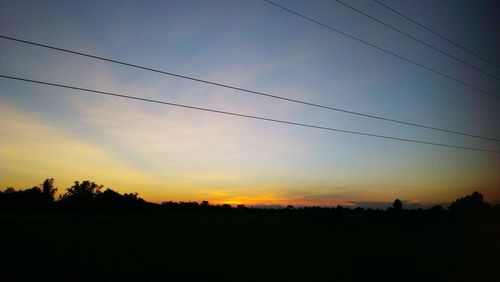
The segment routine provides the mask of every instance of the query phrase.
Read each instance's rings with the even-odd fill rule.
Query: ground
[[[9,277],[7,281],[379,281],[498,281],[500,276],[500,224],[492,222],[447,220],[437,221],[378,219],[346,219],[315,215],[198,213],[126,214],[25,214],[0,214],[1,272],[3,277]]]

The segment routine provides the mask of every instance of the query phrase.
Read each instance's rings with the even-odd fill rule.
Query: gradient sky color
[[[386,202],[399,198],[409,203],[445,203],[476,190],[482,192],[489,202],[500,201],[500,154],[467,151],[364,137],[270,123],[139,102],[85,94],[75,91],[0,79],[0,190],[8,187],[27,188],[53,176],[61,192],[75,180],[91,180],[122,192],[137,192],[148,201],[209,201],[219,203],[318,205],[359,204]],[[461,85],[335,33],[277,8],[263,1],[0,1],[0,34],[11,36],[282,96],[402,120],[500,138],[500,102]],[[0,39],[0,72],[4,74],[172,102],[376,134],[499,150],[500,143],[393,124],[242,93]],[[500,83],[401,35],[333,1],[278,1],[282,5],[498,95]],[[499,5],[497,1],[383,1],[500,65]],[[466,53],[387,10],[372,1],[346,1],[355,7],[457,56],[499,77],[499,70]]]

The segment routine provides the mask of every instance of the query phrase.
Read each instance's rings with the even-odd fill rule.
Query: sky
[[[148,201],[194,201],[254,205],[369,205],[392,202],[397,197],[407,204],[426,205],[449,202],[478,190],[491,202],[500,202],[500,154],[432,146],[267,122],[92,94],[0,78],[0,187],[26,188],[39,184],[46,178],[54,178],[61,193],[76,180],[90,180],[123,193],[135,192]],[[280,96],[380,116],[500,139],[500,101],[461,84],[341,35],[260,0],[203,1],[180,0],[176,1],[0,1],[0,34]],[[56,51],[0,39],[0,74],[8,75],[164,101],[289,121],[410,139],[495,150],[500,150],[500,142],[468,137],[370,119],[222,88]],[[332,0],[292,1],[275,1],[279,4],[347,33],[492,93],[499,94],[500,82],[381,25]],[[499,5],[497,1],[406,1],[382,0],[389,5],[495,63],[500,64]],[[499,78],[500,70],[369,0],[345,1],[356,8],[452,54]]]

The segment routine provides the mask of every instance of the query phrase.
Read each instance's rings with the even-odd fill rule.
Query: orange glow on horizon
[[[291,199],[282,199],[278,200],[274,199],[268,199],[268,200],[256,197],[257,198],[247,198],[244,200],[217,200],[209,201],[210,204],[214,205],[218,205],[227,204],[235,207],[239,205],[243,205],[248,207],[257,206],[281,206],[285,207],[289,205],[296,207],[310,207],[314,206],[329,207],[334,207],[339,206],[350,207],[355,205],[354,203],[347,201],[333,201],[317,202],[299,201]]]
[[[239,201],[224,201],[223,204],[228,204],[232,206],[235,206],[243,204]]]

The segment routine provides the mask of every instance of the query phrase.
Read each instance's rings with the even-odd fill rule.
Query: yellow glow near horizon
[[[223,155],[227,148],[212,153],[206,144],[196,141],[201,137],[182,127],[163,129],[170,131],[168,136],[157,133],[135,139],[127,129],[113,129],[113,116],[106,116],[96,121],[101,127],[104,122],[111,127],[110,133],[116,134],[112,139],[127,152],[125,157],[97,142],[79,139],[35,115],[23,114],[2,102],[0,106],[1,117],[0,132],[0,190],[10,186],[17,188],[27,188],[39,184],[46,178],[54,178],[61,194],[76,180],[91,180],[122,193],[138,192],[141,197],[151,202],[174,201],[208,201],[213,204],[254,205],[334,206],[338,205],[349,206],[356,202],[389,202],[397,197],[413,202],[431,203],[448,202],[476,190],[482,191],[487,200],[500,198],[496,185],[500,182],[500,178],[488,179],[477,172],[462,176],[454,172],[463,182],[457,191],[457,180],[436,180],[426,183],[414,182],[425,176],[395,176],[391,182],[380,181],[380,175],[374,175],[369,181],[347,174],[333,177],[326,171],[317,177],[309,175],[319,172],[276,167],[274,171],[244,162],[249,155],[256,156],[252,153],[240,156],[238,150]],[[147,142],[155,145],[155,151],[170,157],[169,161],[157,156],[140,143],[147,137]],[[277,144],[276,151],[284,150],[283,156],[292,153],[291,148]],[[140,133],[142,124],[128,124],[132,131],[135,126]],[[130,160],[128,154],[138,154],[138,161]],[[321,183],[338,183],[332,187],[321,185]],[[258,156],[264,162],[270,162],[263,156]],[[158,146],[164,141],[167,147]],[[140,119],[150,119],[146,114]],[[494,169],[485,165],[485,169]],[[377,180],[380,184],[371,184]],[[172,141],[172,136],[179,140]],[[208,150],[207,154],[199,154]]]

